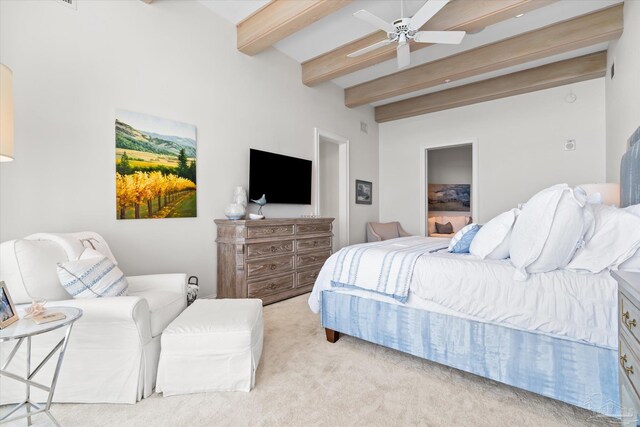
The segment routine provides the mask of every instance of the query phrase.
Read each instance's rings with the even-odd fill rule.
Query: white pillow
[[[598,273],[608,268],[616,269],[633,256],[640,246],[640,218],[623,209],[605,205],[594,205],[595,227],[593,235],[577,253],[567,268],[573,270],[583,270]],[[626,267],[633,267],[633,262]]]
[[[470,253],[483,259],[505,259],[509,257],[509,252],[510,240],[513,226],[516,220],[519,210],[514,208],[495,217],[483,226],[478,232],[471,244],[470,249]]]
[[[571,260],[586,231],[584,207],[587,198],[584,190],[578,188],[574,191],[565,184],[561,184],[543,190],[532,197],[524,206],[515,224],[512,232],[509,251],[512,263],[516,269],[515,280],[526,280],[529,273],[539,273],[551,271],[565,267]]]
[[[70,261],[59,263],[57,270],[60,281],[67,292],[75,298],[86,298],[109,297],[125,295],[128,288],[128,283],[122,271],[108,257],[93,249],[87,248],[83,252],[78,260]]]

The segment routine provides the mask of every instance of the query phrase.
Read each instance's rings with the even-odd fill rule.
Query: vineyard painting
[[[197,217],[196,178],[196,126],[133,112],[118,110],[116,114],[115,127],[116,151],[116,214],[118,219]]]

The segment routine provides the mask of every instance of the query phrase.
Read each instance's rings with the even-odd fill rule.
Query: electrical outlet
[[[368,133],[368,126],[366,122],[361,121],[360,124],[360,128],[361,132],[366,133]]]
[[[564,141],[564,150],[567,151],[575,151],[576,149],[577,143],[576,145],[576,140],[572,139],[571,139]]]

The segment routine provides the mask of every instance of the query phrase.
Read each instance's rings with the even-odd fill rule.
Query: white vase
[[[235,204],[239,204],[243,206],[246,209],[248,202],[247,194],[245,190],[242,186],[238,186],[235,190],[233,200]]]
[[[228,219],[233,220],[237,220],[242,219],[245,215],[246,212],[244,206],[238,203],[231,203],[225,210],[225,215]]]

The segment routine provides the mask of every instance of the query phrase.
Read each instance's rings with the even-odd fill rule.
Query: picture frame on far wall
[[[3,329],[10,325],[19,319],[15,306],[11,298],[7,287],[4,281],[0,281],[0,329]]]
[[[355,201],[356,204],[361,204],[372,205],[372,182],[365,181],[361,180],[356,180],[356,185],[355,192],[356,196]]]

